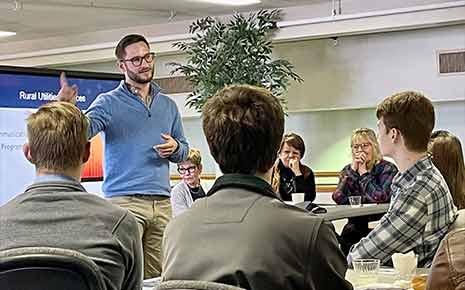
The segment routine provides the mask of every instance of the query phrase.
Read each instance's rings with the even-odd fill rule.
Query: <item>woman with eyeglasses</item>
[[[173,217],[177,216],[192,206],[195,200],[205,197],[206,194],[201,184],[200,175],[202,171],[201,157],[200,150],[191,147],[187,158],[185,161],[178,164],[177,170],[183,180],[173,187],[171,194],[171,201]]]
[[[344,167],[341,172],[338,186],[332,196],[333,200],[338,204],[349,204],[349,196],[361,196],[362,203],[386,203],[390,201],[391,186],[392,180],[398,171],[395,165],[385,160],[383,161],[375,133],[373,130],[366,128],[360,128],[353,131],[350,144],[351,150],[352,162]],[[371,231],[368,227],[368,222],[374,220],[378,220],[382,215],[369,216],[350,218],[348,222],[343,229],[340,240],[342,250],[347,255],[351,246],[367,235]]]
[[[274,190],[280,194],[282,200],[287,201],[292,201],[292,193],[304,193],[304,201],[313,201],[316,195],[315,190],[315,179],[313,171],[307,166],[301,163],[301,160],[305,152],[305,145],[303,139],[298,135],[294,133],[290,133],[285,135],[280,145],[277,162],[272,172],[272,185]]]
[[[446,181],[454,202],[454,203],[459,210],[465,208],[465,168],[462,147],[459,139],[448,131],[439,130],[432,133],[428,147],[428,151],[432,154],[432,159],[433,163],[439,170]]]

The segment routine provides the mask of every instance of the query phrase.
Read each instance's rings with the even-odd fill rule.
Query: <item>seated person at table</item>
[[[441,243],[433,261],[427,283],[426,290],[465,290],[465,228],[461,227],[448,233]]]
[[[272,176],[272,185],[274,190],[279,193],[282,200],[287,201],[292,201],[292,193],[305,193],[304,198],[305,201],[313,201],[316,195],[315,184],[315,179],[313,171],[307,166],[303,165],[301,162],[305,152],[305,145],[303,139],[298,135],[294,133],[290,133],[285,135],[281,142],[279,149],[279,157],[273,169]]]
[[[432,160],[435,166],[438,168],[445,180],[451,193],[454,203],[458,209],[465,209],[465,168],[462,147],[459,139],[455,136],[447,131],[440,130],[433,132],[428,146],[428,150],[432,155]]]
[[[378,120],[378,137],[382,154],[393,158],[399,170],[392,183],[391,190],[391,200],[389,209],[380,222],[371,232],[351,249],[348,259],[373,258],[380,259],[383,264],[389,262],[392,255],[397,252],[402,253],[413,251],[418,255],[418,266],[422,267],[430,265],[436,250],[455,218],[456,209],[446,183],[440,172],[433,164],[431,158],[427,153],[427,147],[435,121],[434,107],[429,99],[417,92],[407,91],[392,95],[384,100],[378,105],[376,113]]]
[[[0,208],[0,250],[27,247],[55,247],[76,250],[87,256],[97,264],[102,274],[107,290],[128,290],[141,289],[143,268],[142,247],[135,218],[128,211],[113,205],[109,202],[94,194],[87,193],[79,182],[83,164],[88,160],[90,152],[90,144],[87,140],[88,120],[75,105],[64,102],[51,102],[41,107],[27,118],[27,129],[28,143],[24,145],[24,153],[27,159],[36,166],[36,180],[21,194]]]
[[[333,226],[322,218],[311,215],[307,211],[284,203],[278,199],[270,184],[271,172],[278,151],[284,128],[284,113],[278,99],[265,89],[244,85],[235,85],[224,88],[206,102],[202,114],[202,124],[211,153],[224,175],[218,178],[206,197],[195,202],[191,208],[171,221],[165,231],[162,250],[163,254],[162,280],[200,280],[218,282],[254,290],[285,289],[315,289],[336,290],[352,289],[351,284],[345,280],[346,262],[337,242]]]
[[[391,192],[390,188],[392,180],[397,173],[397,169],[394,164],[384,160],[382,158],[374,130],[364,128],[357,129],[352,133],[351,140],[352,163],[344,167],[341,173],[340,180],[336,190],[332,196],[333,200],[338,204],[349,204],[349,196],[361,196],[363,203],[384,203],[389,202]],[[383,215],[372,215],[368,216],[349,218],[348,222],[344,227],[341,234],[340,241],[343,252],[347,255],[351,246],[370,233],[368,226],[369,221],[379,220]]]
[[[192,206],[193,202],[198,199],[205,197],[205,193],[201,184],[200,175],[202,171],[201,156],[199,149],[190,148],[187,159],[183,162],[179,163],[177,169],[183,180],[174,186],[171,192],[171,201],[173,216],[177,216]]]

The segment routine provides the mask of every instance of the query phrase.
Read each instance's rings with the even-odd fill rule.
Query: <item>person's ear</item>
[[[23,143],[23,153],[26,159],[31,163],[33,163],[32,160],[31,149],[29,143],[25,143],[24,145]]]
[[[91,142],[87,141],[85,145],[84,152],[83,156],[82,161],[83,164],[87,162],[90,157],[91,151]]]
[[[203,169],[203,167],[201,163],[198,167],[199,171],[199,174],[201,174]]]
[[[394,128],[391,128],[389,134],[390,132],[391,142],[394,144],[399,143],[401,139],[401,133],[398,129]]]
[[[125,63],[123,61],[119,60],[117,62],[117,66],[120,71],[120,72],[124,74],[126,71]]]

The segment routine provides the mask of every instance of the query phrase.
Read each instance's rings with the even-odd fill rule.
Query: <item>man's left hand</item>
[[[176,140],[168,134],[163,134],[162,132],[161,136],[165,143],[154,146],[155,149],[162,158],[167,158],[173,154],[177,149],[178,148],[178,144]]]

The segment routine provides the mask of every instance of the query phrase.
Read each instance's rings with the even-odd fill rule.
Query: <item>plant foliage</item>
[[[276,24],[280,17],[280,10],[262,10],[256,13],[252,13],[247,16],[240,14],[235,14],[230,21],[224,23],[217,19],[208,17],[197,20],[190,25],[189,32],[194,35],[192,41],[182,42],[177,42],[173,45],[187,54],[187,63],[183,65],[178,63],[169,63],[175,67],[171,73],[181,72],[193,84],[193,91],[188,97],[186,105],[199,111],[207,100],[226,85],[233,84],[246,84],[264,87],[270,90],[285,105],[286,101],[282,94],[287,88],[291,79],[300,82],[302,81],[301,77],[293,71],[294,67],[287,60],[271,58],[273,46],[271,42],[271,35],[277,28]]]

